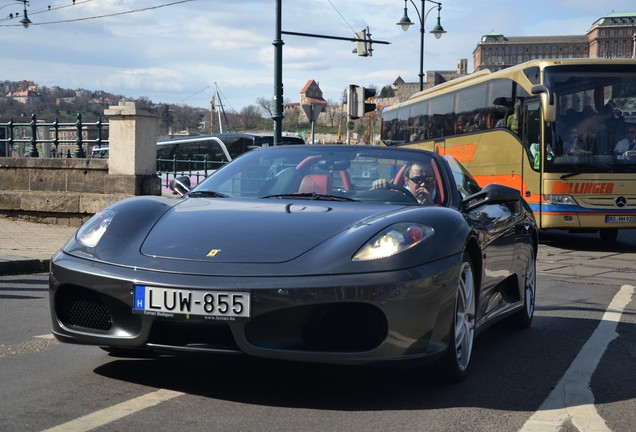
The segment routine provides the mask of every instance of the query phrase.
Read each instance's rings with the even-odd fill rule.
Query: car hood
[[[362,223],[371,216],[378,217],[378,213],[389,210],[396,211],[396,206],[320,201],[288,200],[272,199],[264,200],[211,199],[193,198],[184,201],[166,212],[153,227],[141,246],[141,253],[150,257],[213,262],[218,263],[279,263],[293,260],[351,226]]]

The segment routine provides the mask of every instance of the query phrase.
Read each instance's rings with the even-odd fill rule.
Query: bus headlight
[[[564,205],[569,205],[574,206],[579,204],[576,201],[572,196],[568,195],[547,194],[543,196],[547,202],[551,204]]]

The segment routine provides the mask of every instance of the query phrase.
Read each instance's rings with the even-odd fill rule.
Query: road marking
[[[615,330],[625,308],[630,302],[635,290],[634,286],[624,285],[614,297],[598,326],[579,353],[557,385],[536,412],[525,423],[520,432],[543,432],[560,430],[564,423],[569,420],[580,432],[606,432],[610,431],[605,422],[598,413],[594,405],[594,397],[590,388],[590,380],[601,358],[610,342],[618,336]]]
[[[34,338],[45,339],[54,339],[54,335],[50,333],[51,334],[47,334],[36,336],[34,336]]]
[[[158,404],[182,395],[185,393],[161,389],[156,391],[130,400],[92,413],[68,422],[43,431],[44,432],[85,432],[104,425]]]

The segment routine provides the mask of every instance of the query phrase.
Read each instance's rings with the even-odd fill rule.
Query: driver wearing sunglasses
[[[406,167],[404,174],[404,185],[415,197],[421,204],[433,205],[436,193],[435,186],[435,177],[430,171],[430,166],[428,169],[419,163],[412,163]],[[373,188],[378,189],[383,189],[388,187],[389,183],[384,179],[380,179],[373,182]]]

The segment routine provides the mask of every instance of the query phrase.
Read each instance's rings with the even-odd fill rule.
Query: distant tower
[[[467,59],[458,59],[457,62],[457,73],[460,75],[466,75],[467,73]]]

